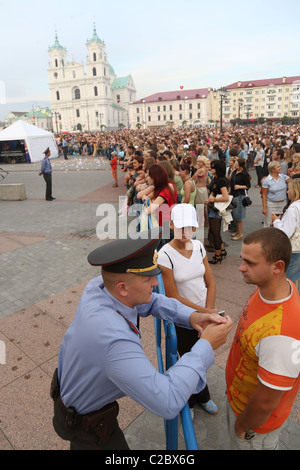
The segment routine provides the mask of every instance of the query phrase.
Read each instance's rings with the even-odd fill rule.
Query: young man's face
[[[248,284],[252,284],[256,285],[260,287],[267,285],[272,278],[275,263],[270,263],[266,261],[262,248],[260,243],[254,243],[248,245],[242,244],[241,255],[242,260],[243,260],[239,270],[242,273],[244,282]]]

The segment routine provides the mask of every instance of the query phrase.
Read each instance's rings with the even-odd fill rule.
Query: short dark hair
[[[296,153],[300,153],[300,144],[294,144],[292,148],[293,148],[293,151],[294,149]]]
[[[237,157],[239,153],[237,148],[236,147],[232,147],[229,151],[229,155],[232,157]]]
[[[278,157],[279,155],[282,160],[284,157],[284,150],[282,149],[279,149],[275,150],[277,154]]]
[[[249,234],[245,237],[243,242],[245,245],[249,245],[255,243],[261,244],[262,250],[265,258],[267,262],[272,263],[280,260],[284,261],[285,265],[285,273],[290,263],[292,249],[290,240],[288,237],[282,230],[272,227],[268,227],[261,229],[257,230]]]

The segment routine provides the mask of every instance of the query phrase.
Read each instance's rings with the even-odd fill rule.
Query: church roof
[[[49,47],[49,51],[57,49],[55,50],[65,50],[65,49],[59,42],[57,33],[56,31],[55,38],[55,42],[53,46],[51,47]]]
[[[91,39],[87,41],[87,44],[91,44],[93,42],[100,43],[104,43],[98,36],[96,29],[96,26],[94,25],[93,35],[92,39]]]
[[[116,77],[114,81],[112,82],[111,89],[127,88],[129,86],[130,76],[129,74],[128,76],[122,77]]]

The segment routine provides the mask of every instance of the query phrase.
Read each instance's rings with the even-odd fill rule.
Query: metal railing
[[[165,365],[166,371],[178,361],[177,342],[177,338],[175,326],[173,322],[164,320],[163,323],[165,335]],[[198,446],[188,402],[186,404],[180,413],[183,433],[187,450],[198,450]],[[178,450],[178,416],[172,420],[165,420],[166,448],[168,450]],[[165,370],[164,369],[162,349],[162,322],[160,319],[154,318],[156,345],[157,356],[159,372],[163,374]],[[165,296],[165,291],[162,276],[161,274],[157,276],[158,285],[155,289],[156,292]],[[152,229],[152,224],[151,215],[148,218],[148,228]],[[142,214],[143,207],[140,207],[140,214]]]

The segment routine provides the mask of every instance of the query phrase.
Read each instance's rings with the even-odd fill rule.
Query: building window
[[[164,121],[168,120],[167,119],[165,114],[163,117]]]
[[[189,110],[192,110],[192,103],[190,103],[189,106]]]
[[[79,118],[80,116],[80,110],[78,109],[76,109],[76,117]]]
[[[150,114],[151,110],[151,107],[148,107],[148,111]]]
[[[151,119],[151,116],[148,116],[148,120],[150,123]]]
[[[60,94],[58,90],[56,93],[56,96],[57,100],[60,100]]]
[[[200,114],[199,112],[197,116],[199,120],[201,116],[201,113]]]
[[[171,114],[170,116],[170,121],[174,120],[173,119],[173,116]]]
[[[157,112],[160,112],[160,106],[157,106]]]
[[[94,88],[94,96],[98,96],[98,90],[96,85]]]
[[[183,115],[181,114],[179,114],[179,119],[182,120],[183,119]]]
[[[193,114],[191,113],[189,113],[189,119],[192,119],[193,118]]]
[[[161,119],[161,116],[159,114],[158,116],[158,121],[162,120]]]
[[[139,124],[140,120],[140,117],[137,117],[137,121]]]
[[[170,111],[172,111],[172,105],[170,105],[169,108]]]
[[[166,106],[164,104],[163,109],[163,111],[166,111]]]
[[[182,104],[179,104],[179,109],[181,112],[182,108]]]
[[[93,53],[93,58],[94,62],[97,61],[96,53]]]
[[[93,76],[96,76],[97,74],[96,68],[94,66],[93,71]]]
[[[140,110],[138,109],[140,108],[136,108],[136,113],[138,114]]]
[[[55,67],[58,67],[58,61],[59,60],[55,59]]]
[[[78,99],[79,100],[81,98],[80,93],[80,91],[77,87],[75,90],[75,99],[77,100]]]
[[[199,109],[201,109],[201,104],[199,102],[197,105],[198,110]]]

